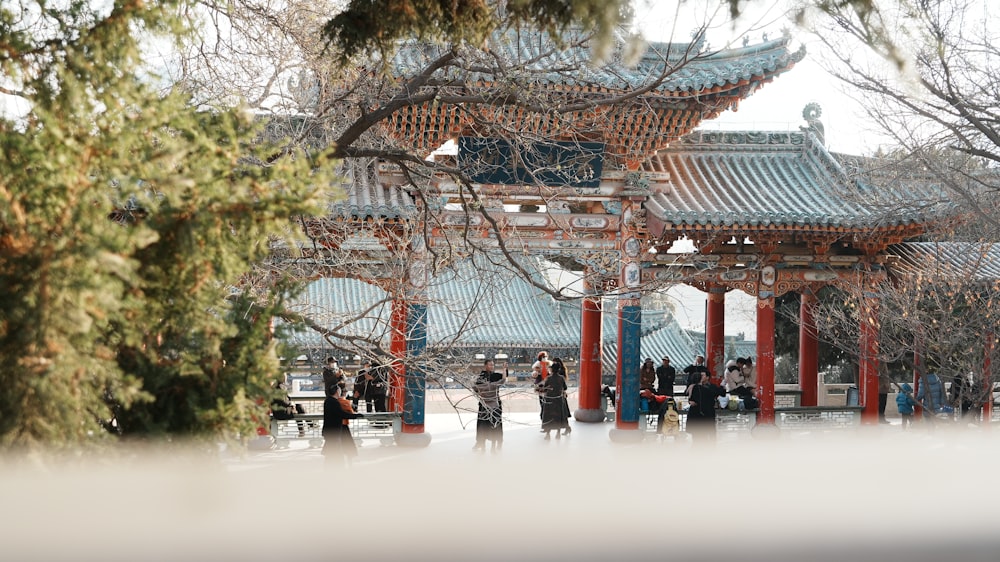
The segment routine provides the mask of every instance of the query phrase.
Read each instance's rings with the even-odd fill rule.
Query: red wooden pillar
[[[799,359],[799,382],[801,393],[801,406],[818,406],[818,336],[814,316],[817,299],[815,293],[810,289],[806,288],[800,294]]]
[[[757,360],[756,364],[757,378],[757,397],[760,403],[757,418],[757,424],[774,424],[775,418],[775,399],[774,376],[775,356],[774,352],[775,340],[775,298],[771,292],[758,295],[756,319],[757,341]]]
[[[860,315],[859,360],[859,399],[864,408],[862,412],[861,420],[863,424],[879,424],[878,381],[878,338],[879,326],[878,315],[879,303],[877,297],[872,293],[865,291],[862,297]]]
[[[718,385],[721,379],[722,371],[725,361],[725,342],[724,335],[725,313],[725,287],[709,285],[706,309],[706,366],[713,382]]]
[[[406,341],[408,302],[403,298],[397,297],[392,300],[390,340],[390,352],[395,359],[390,370],[390,391],[388,409],[394,412],[401,412],[404,404],[404,392],[405,368],[404,361],[407,349]]]
[[[602,328],[602,307],[601,296],[586,296],[582,302],[581,325],[581,338],[579,364],[579,408],[575,413],[575,419],[584,422],[604,422],[605,414],[600,406],[601,394],[601,380],[602,366],[601,362]],[[590,291],[585,281],[585,287]]]
[[[982,410],[982,427],[988,430],[991,426],[993,403],[992,356],[995,338],[995,334],[992,330],[988,330],[986,334],[984,363],[983,368],[983,379],[985,398]]]

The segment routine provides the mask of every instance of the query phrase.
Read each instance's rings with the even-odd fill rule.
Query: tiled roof
[[[923,242],[919,243],[905,243],[892,246],[889,250],[890,256],[896,255],[899,260],[889,261],[890,271],[904,275],[930,274],[982,282],[995,282],[1000,280],[1000,244],[987,243],[939,242]]]
[[[429,346],[460,346],[534,347],[547,345],[553,347],[575,347],[579,345],[580,305],[557,301],[520,279],[486,266],[476,268],[467,263],[434,278],[428,287],[427,335]],[[302,311],[306,311],[322,325],[332,327],[386,298],[386,293],[379,288],[354,279],[321,279],[310,284],[304,296],[297,301]],[[391,304],[386,302],[375,309],[357,324],[345,329],[344,334],[379,337],[388,335]],[[296,344],[309,347],[323,346],[322,339],[310,332],[295,337]]]
[[[575,348],[580,344],[580,305],[578,301],[558,302],[518,277],[493,271],[476,270],[468,266],[435,278],[428,288],[428,347]],[[324,327],[334,328],[387,297],[386,293],[378,287],[353,279],[319,279],[311,284],[293,308],[307,314]],[[647,310],[643,315],[641,353],[658,359],[664,354],[688,360],[696,353],[694,342],[668,313]],[[377,340],[388,338],[391,305],[388,301],[378,305],[361,319],[340,331],[346,335],[371,337]],[[616,350],[617,318],[614,306],[607,305],[603,317],[605,369],[613,372]],[[329,347],[313,330],[295,334],[291,342],[304,348]],[[475,312],[469,315],[473,301],[478,301]]]
[[[660,359],[665,355],[670,357],[673,365],[678,371],[691,362],[696,354],[701,353],[699,346],[677,322],[669,312],[659,311],[643,311],[641,333],[640,354],[643,359],[647,357],[653,358],[656,366],[660,366]],[[616,373],[617,357],[617,315],[612,307],[604,307],[608,310],[603,316],[604,341],[602,348],[602,370],[608,374]]]
[[[731,358],[731,356],[740,357],[756,357],[757,353],[756,352],[757,348],[756,341],[743,339],[741,340],[726,340],[725,349],[727,359]]]
[[[660,152],[646,164],[646,170],[670,173],[670,182],[667,191],[653,194],[645,204],[650,230],[658,236],[666,225],[695,228],[707,226],[750,229],[765,228],[804,228],[833,230],[868,229],[921,223],[951,213],[953,207],[942,199],[940,189],[931,184],[917,182],[903,186],[908,192],[897,189],[890,193],[870,184],[856,181],[810,132],[715,132],[696,131]]]
[[[363,219],[367,217],[395,219],[393,218],[409,218],[416,215],[417,209],[412,197],[401,186],[384,186],[379,180],[379,169],[373,159],[356,159],[350,158],[344,160],[338,173],[343,179],[341,186],[347,196],[345,200],[335,201],[330,206],[330,213],[332,217],[355,218]]]
[[[696,94],[715,88],[724,90],[743,82],[770,78],[790,68],[805,56],[804,49],[790,50],[790,39],[785,37],[742,48],[711,52],[704,52],[702,44],[650,43],[643,57],[631,68],[622,61],[627,47],[625,37],[617,37],[615,54],[608,63],[600,67],[592,65],[593,51],[580,43],[588,34],[579,30],[567,32],[563,37],[566,48],[556,48],[549,35],[539,32],[527,32],[523,30],[509,30],[497,34],[488,42],[489,56],[496,56],[508,64],[527,63],[529,71],[541,72],[530,77],[535,84],[552,83],[575,86],[602,86],[610,90],[626,89],[646,85],[663,72],[665,64],[677,67],[654,91],[661,92]],[[414,42],[401,46],[393,61],[392,70],[400,76],[408,76],[426,67],[428,63],[442,55],[447,47]],[[478,78],[487,81],[496,81],[497,76],[483,75]],[[573,72],[555,72],[559,68],[571,68]]]

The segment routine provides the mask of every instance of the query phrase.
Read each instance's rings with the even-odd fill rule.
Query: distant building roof
[[[953,212],[954,208],[941,198],[941,188],[925,183],[910,183],[907,196],[886,197],[877,187],[858,181],[860,176],[850,175],[811,133],[751,131],[716,132],[696,131],[661,151],[646,164],[648,170],[670,173],[670,182],[666,191],[653,194],[645,204],[649,229],[658,236],[667,228],[698,230],[708,227],[753,230],[772,229],[841,231],[918,224]],[[927,200],[937,201],[939,205],[926,205]]]
[[[346,194],[346,199],[333,202],[330,206],[330,214],[333,218],[364,219],[368,217],[393,219],[402,218],[414,218],[417,214],[417,207],[411,195],[400,186],[396,185],[386,186],[381,182],[378,164],[374,159],[361,159],[349,158],[342,161],[339,171],[343,178],[341,186]]]
[[[569,30],[561,36],[563,45],[559,48],[548,33],[513,29],[496,33],[489,41],[488,54],[508,62],[518,61],[526,64],[526,70],[539,73],[532,75],[532,82],[586,87],[603,86],[609,90],[623,90],[647,85],[669,67],[675,68],[653,91],[698,94],[706,94],[706,90],[735,88],[749,81],[769,78],[790,68],[806,55],[803,48],[793,51],[789,48],[790,38],[785,36],[756,45],[717,51],[706,51],[704,43],[674,43],[652,42],[637,63],[629,67],[623,59],[628,39],[623,36],[616,37],[615,52],[610,61],[601,66],[593,66],[594,53],[587,41],[590,33],[580,30]],[[392,70],[399,76],[411,76],[442,55],[449,47],[421,42],[411,42],[400,48],[392,61]],[[482,73],[481,80],[496,80],[498,76]],[[574,69],[568,73],[557,69]]]
[[[653,358],[655,365],[659,366],[664,355],[669,356],[672,364],[679,372],[693,360],[694,356],[698,353],[699,346],[679,324],[668,311],[643,311],[642,318],[640,353],[642,360],[648,357]],[[618,358],[617,341],[617,314],[612,310],[604,314],[604,340],[602,348],[602,366],[605,373],[612,374],[616,372]]]
[[[990,243],[944,242],[916,242],[899,244],[890,247],[889,255],[898,258],[889,262],[889,270],[906,275],[932,275],[957,278],[975,282],[994,283],[1000,280],[1000,244]]]
[[[496,136],[486,124],[502,121],[504,128],[547,138],[606,143],[605,158],[639,162],[700,124],[732,107],[793,66],[806,55],[802,47],[792,52],[788,36],[735,50],[707,51],[701,43],[653,43],[634,65],[625,60],[630,45],[626,36],[617,37],[613,54],[607,62],[595,64],[589,32],[571,29],[561,34],[561,44],[539,30],[512,29],[495,32],[482,50],[462,50],[458,54],[463,64],[439,64],[434,71],[436,90],[453,89],[458,99],[469,98],[458,110],[454,104],[432,102],[404,107],[393,116],[394,136],[409,147],[432,151],[451,138],[473,135]],[[402,45],[388,65],[391,73],[403,80],[416,76],[455,53],[447,46],[415,41]],[[579,102],[581,107],[554,120],[538,108]],[[523,96],[527,103],[488,104],[476,120],[477,99],[507,99],[512,91],[517,98]],[[531,83],[530,90],[517,87],[517,83]],[[581,126],[566,127],[567,119]]]
[[[514,274],[486,268],[476,269],[466,263],[433,279],[428,288],[427,345],[433,348],[577,348],[580,344],[581,315],[579,301],[559,302]],[[342,278],[323,278],[312,283],[291,308],[309,316],[320,325],[351,337],[361,336],[379,340],[389,338],[391,306],[383,289],[358,280]],[[695,344],[668,311],[644,311],[643,316],[641,353],[659,360],[665,353],[679,363],[690,360],[696,352]],[[617,316],[613,306],[606,306],[603,318],[605,369],[614,364],[616,356]],[[303,331],[293,336],[290,342],[303,348],[322,348],[329,347],[320,335],[313,331]]]
[[[433,347],[575,347],[579,345],[580,315],[578,304],[558,301],[513,274],[488,265],[465,262],[435,277],[428,286],[427,345]],[[391,303],[387,294],[380,288],[358,280],[324,278],[311,283],[295,307],[313,318],[321,325],[331,328],[357,316],[370,307],[375,307],[360,319],[343,328],[343,335],[370,337],[374,339],[389,338]],[[313,332],[296,335],[293,341],[299,345],[308,347],[325,346],[321,337]]]

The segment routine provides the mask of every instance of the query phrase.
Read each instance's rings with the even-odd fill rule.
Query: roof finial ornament
[[[742,45],[743,47],[747,47],[749,44],[749,36],[744,36],[742,39]]]
[[[816,102],[811,102],[805,105],[802,114],[803,119],[808,123],[807,127],[800,127],[800,130],[807,132],[812,132],[819,142],[825,146],[825,129],[823,124],[820,120],[822,113],[821,106]]]

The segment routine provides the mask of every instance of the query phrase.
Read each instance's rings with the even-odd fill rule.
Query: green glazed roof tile
[[[902,225],[927,221],[954,211],[951,205],[926,206],[909,204],[940,196],[940,189],[926,182],[917,181],[880,192],[861,175],[849,175],[835,158],[809,132],[715,132],[697,131],[657,154],[649,168],[666,170],[671,176],[668,190],[653,195],[645,204],[648,213],[656,220],[677,225],[730,226],[738,225],[855,228]]]

